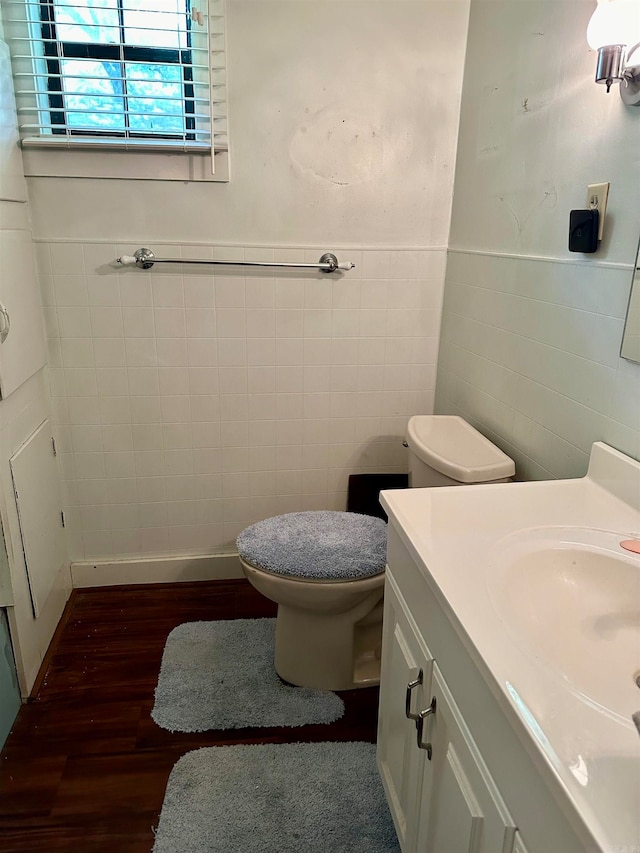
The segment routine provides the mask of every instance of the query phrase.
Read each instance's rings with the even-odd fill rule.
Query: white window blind
[[[224,0],[180,0],[3,0],[3,16],[11,48],[19,126],[23,147],[108,148],[139,150],[202,152],[228,150],[226,103]]]

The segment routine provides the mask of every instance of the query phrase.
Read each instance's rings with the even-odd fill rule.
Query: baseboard
[[[73,587],[78,588],[130,584],[187,582],[209,580],[224,580],[244,577],[237,554],[219,554],[176,557],[105,561],[75,562],[71,564],[71,572]]]

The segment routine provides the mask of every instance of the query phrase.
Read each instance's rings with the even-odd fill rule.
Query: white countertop
[[[629,715],[640,708],[640,691],[633,681],[634,673],[640,672],[640,641],[634,654],[635,638],[640,638],[640,555],[624,555],[638,562],[638,594],[625,613],[625,637],[632,638],[631,658],[635,657],[623,685],[607,658],[609,651],[604,630],[601,643],[585,645],[585,653],[594,658],[594,649],[601,649],[601,658],[589,661],[602,672],[600,694],[580,690],[578,673],[586,661],[579,659],[580,641],[574,620],[554,617],[546,650],[536,649],[519,629],[513,613],[505,613],[505,599],[495,593],[500,586],[501,559],[513,542],[557,534],[561,540],[571,531],[591,535],[615,549],[621,539],[640,538],[640,464],[598,442],[593,448],[588,476],[574,480],[386,491],[381,493],[381,503],[401,536],[505,711],[535,746],[542,771],[552,774],[578,811],[587,829],[603,850],[619,853],[640,853],[640,737]],[[608,703],[607,678],[615,678],[615,701]],[[562,653],[550,662],[555,642]]]

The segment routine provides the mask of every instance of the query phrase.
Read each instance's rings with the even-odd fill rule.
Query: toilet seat
[[[387,525],[382,519],[355,513],[331,511],[309,511],[287,514],[268,518],[243,530],[236,542],[241,559],[254,567],[281,577],[305,581],[338,583],[365,579],[385,572]]]

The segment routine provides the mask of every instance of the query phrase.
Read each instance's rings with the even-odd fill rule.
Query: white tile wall
[[[158,265],[150,271],[117,267],[113,260],[138,248],[131,245],[55,242],[38,244],[38,256],[50,356],[49,376],[58,435],[73,560],[219,552],[232,548],[237,533],[246,525],[269,515],[302,509],[345,508],[348,475],[355,472],[407,470],[401,442],[408,416],[432,411],[445,264],[445,250],[340,250],[340,257],[355,261],[356,269],[338,278],[317,273]],[[322,249],[154,245],[157,256],[316,262]]]
[[[519,479],[584,476],[592,442],[603,441],[636,458],[640,458],[640,366],[621,359],[619,355],[632,271],[594,263],[576,263],[458,251],[449,252],[437,383],[436,411],[463,415],[515,458]]]

